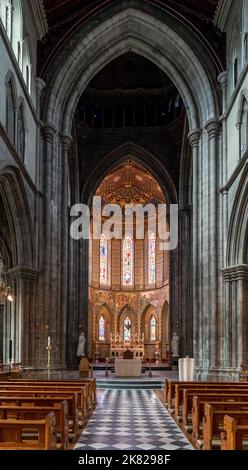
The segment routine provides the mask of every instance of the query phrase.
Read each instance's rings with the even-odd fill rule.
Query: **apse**
[[[89,251],[89,295],[90,313],[88,318],[89,352],[95,360],[103,361],[107,357],[113,358],[122,354],[122,349],[131,349],[137,356],[141,355],[143,359],[152,359],[166,362],[168,358],[168,318],[164,321],[164,303],[169,301],[169,256],[168,252],[160,250],[160,241],[155,227],[152,233],[149,224],[149,216],[146,212],[142,221],[134,215],[132,235],[126,227],[130,227],[130,220],[127,220],[125,209],[127,205],[153,206],[156,210],[159,204],[165,204],[166,199],[158,181],[148,170],[130,155],[103,178],[95,193],[101,200],[103,209],[107,204],[114,204],[120,206],[122,215],[117,223],[121,226],[121,239],[114,238],[109,240],[103,233],[98,241],[94,239],[92,223]],[[143,239],[136,237],[140,222],[144,222],[144,235]],[[102,225],[106,217],[102,216]]]

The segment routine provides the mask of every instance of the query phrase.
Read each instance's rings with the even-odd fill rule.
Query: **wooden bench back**
[[[51,412],[44,418],[46,419],[38,421],[28,420],[0,420],[0,449],[2,448],[14,450],[20,449],[47,450],[55,450],[57,447],[57,438],[55,428],[55,414]],[[33,434],[37,435],[35,440]]]
[[[232,401],[238,400],[238,397],[241,396],[241,401],[244,401],[243,396],[248,402],[248,390],[242,389],[231,389],[226,390],[222,389],[216,389],[214,388],[209,391],[203,390],[184,390],[183,397],[182,412],[184,425],[185,423],[185,419],[187,423],[187,419],[188,413],[192,412],[193,402],[193,397],[198,396],[206,401],[208,397],[226,397],[226,400],[234,400]],[[175,411],[176,416],[180,416],[179,415],[180,408],[178,407]]]
[[[213,437],[220,438],[220,434],[223,430],[224,422],[224,417],[226,414],[226,409],[220,410],[221,409],[215,410],[212,404],[206,403],[204,407],[203,430],[203,441],[204,439],[203,447],[206,451],[212,449],[212,441]],[[228,411],[228,415],[235,418],[237,420],[237,424],[247,424],[248,418],[248,411],[239,410],[237,405],[237,409]]]
[[[60,405],[56,405],[52,407],[46,406],[18,406],[8,405],[0,406],[0,420],[6,420],[10,419],[19,420],[44,420],[47,415],[52,411],[55,415],[56,425],[55,429],[58,436],[60,434],[61,445],[61,449],[65,450],[69,448],[69,421],[68,406],[67,401],[62,401]]]
[[[218,382],[196,381],[182,381],[166,379],[165,381],[164,396],[165,401],[171,409],[172,405],[172,401],[175,397],[175,390],[177,385],[178,385],[183,388],[194,388],[195,386],[205,388],[209,388],[217,386],[229,386],[233,387],[241,385],[247,387],[248,383],[236,382],[222,382],[218,381]]]
[[[237,420],[233,417],[226,415],[224,418],[224,430],[221,434],[221,450],[243,450],[243,445],[244,439],[248,440],[248,423],[241,425],[237,425]]]
[[[200,436],[200,424],[202,423],[204,415],[204,409],[205,403],[210,403],[216,409],[223,409],[230,410],[239,409],[248,410],[248,399],[245,401],[240,400],[238,396],[237,397],[229,397],[223,396],[218,398],[214,397],[207,396],[206,398],[197,396],[193,396],[192,417],[192,437],[197,440]]]
[[[4,394],[0,392],[0,405],[4,406],[5,405],[26,406],[24,405],[33,406],[47,406],[51,407],[55,406],[59,406],[63,400],[67,400],[69,417],[72,421],[72,430],[73,434],[77,435],[79,434],[78,423],[78,414],[77,399],[77,395],[72,393],[62,397],[59,395],[48,396],[44,397],[41,393],[34,396],[32,392],[28,394],[29,393],[18,394],[16,390],[16,395],[13,395],[13,392]]]
[[[77,393],[77,400],[78,408],[82,415],[86,417],[89,412],[90,408],[90,404],[89,391],[86,385],[70,385],[62,386],[46,384],[41,383],[39,384],[27,383],[29,384],[21,383],[22,384],[16,383],[8,383],[0,384],[0,395],[4,391],[13,391],[18,390],[18,392],[40,392],[69,393]]]

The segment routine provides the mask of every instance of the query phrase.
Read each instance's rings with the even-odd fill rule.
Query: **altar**
[[[119,334],[114,339],[112,335],[111,334],[110,347],[110,357],[113,358],[122,358],[124,352],[128,349],[132,351],[133,352],[133,356],[139,358],[143,359],[144,355],[144,335],[140,338],[136,335],[128,341],[124,341]]]
[[[130,359],[116,358],[115,361],[115,375],[118,377],[140,377],[142,372],[142,360],[139,358],[135,357],[134,359]]]

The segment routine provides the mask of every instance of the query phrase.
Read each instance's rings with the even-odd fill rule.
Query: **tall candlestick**
[[[52,337],[48,336],[47,350],[47,366],[48,370],[50,369],[51,365],[51,353],[52,349],[51,342],[51,338]]]

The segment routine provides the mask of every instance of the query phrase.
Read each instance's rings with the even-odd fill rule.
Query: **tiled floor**
[[[172,450],[193,450],[192,446],[170,416],[159,399],[152,390],[106,390],[103,394],[97,407],[91,419],[83,432],[81,437],[75,447],[78,450]]]

